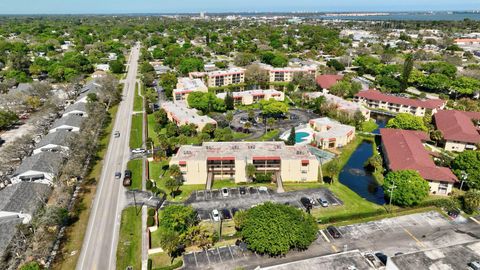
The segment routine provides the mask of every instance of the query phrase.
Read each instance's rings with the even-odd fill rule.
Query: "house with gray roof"
[[[52,191],[51,187],[43,184],[27,182],[20,182],[20,183],[6,187],[0,191],[0,259],[7,255],[6,254],[11,243],[18,231],[17,226],[22,223],[26,224],[26,223],[30,222],[32,217],[47,200]],[[0,269],[2,267],[0,261]]]
[[[87,109],[86,107],[86,103],[84,102],[77,102],[73,104],[68,106],[64,112],[62,116],[63,117],[64,117],[71,115],[75,115],[83,117],[88,117]]]
[[[81,102],[86,103],[88,94],[92,93],[97,94],[98,94],[102,86],[102,85],[98,83],[98,80],[94,79],[86,84],[80,91],[80,94],[78,100],[77,98],[77,102]]]
[[[21,165],[18,167],[13,176],[10,180],[13,184],[19,183],[23,181],[31,182],[35,182],[45,184],[52,185],[55,178],[59,172],[63,162],[64,155],[60,153],[50,152],[41,152],[41,153],[28,157],[22,161]]]
[[[73,136],[72,132],[61,130],[56,132],[47,134],[45,137],[44,136],[36,146],[35,144],[35,148],[33,151],[33,155],[39,154],[39,153],[48,151],[51,152],[65,152],[69,151],[69,143]]]
[[[31,83],[19,83],[15,88],[11,88],[9,91],[9,93],[16,93],[29,94],[32,89],[32,87]]]
[[[83,117],[75,115],[70,115],[63,117],[56,120],[52,125],[50,131],[49,129],[49,133],[58,132],[56,131],[64,130],[72,132],[79,132],[80,130],[81,124],[83,123],[84,119]]]

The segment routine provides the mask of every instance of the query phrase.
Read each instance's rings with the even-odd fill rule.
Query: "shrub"
[[[148,216],[147,219],[147,227],[151,227],[154,226],[155,223],[154,218],[153,216]]]
[[[152,260],[150,259],[148,259],[147,264],[147,270],[152,270]]]
[[[262,173],[259,173],[255,174],[255,182],[258,183],[270,183],[272,180],[272,173],[265,173],[267,174]]]
[[[147,190],[151,190],[153,186],[153,185],[152,181],[148,180],[146,182],[146,188]]]
[[[155,209],[151,208],[149,208],[148,211],[148,216],[153,216],[151,217],[155,216],[155,211],[156,213]]]

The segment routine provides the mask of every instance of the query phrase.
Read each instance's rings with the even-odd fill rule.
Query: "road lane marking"
[[[320,232],[325,240],[329,243],[332,242],[330,240],[323,231],[324,230],[320,230]]]
[[[407,230],[408,229],[403,228],[406,233],[413,239],[415,240],[420,247],[426,247],[424,243],[416,238],[412,233]]]

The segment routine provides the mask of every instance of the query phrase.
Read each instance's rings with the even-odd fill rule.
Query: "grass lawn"
[[[132,160],[128,162],[127,167],[128,169],[132,171],[132,184],[129,188],[129,189],[134,190],[141,190],[142,188],[142,177],[143,163],[144,161],[140,159],[136,159],[138,160]]]
[[[269,141],[278,137],[280,132],[279,130],[275,129],[270,131],[269,131],[263,135],[259,138],[258,137],[257,141]]]
[[[250,135],[250,134],[239,132],[233,132],[233,140],[236,141],[242,140],[249,137]]]
[[[119,242],[117,248],[117,269],[126,269],[127,266],[133,266],[133,269],[141,269],[141,232],[142,228],[141,221],[141,208],[130,207],[125,209],[122,213],[120,232]]]
[[[378,128],[378,126],[374,120],[370,120],[362,123],[362,131],[365,132],[372,132]]]
[[[143,99],[139,94],[139,85],[137,82],[135,89],[134,103],[133,107],[133,111],[143,111]]]
[[[178,264],[178,267],[182,266],[181,265],[182,258],[181,257],[177,258],[174,259],[172,265],[171,262],[171,257],[167,254],[163,252],[162,253],[158,253],[150,255],[149,257],[152,261],[152,269],[158,269],[163,267],[167,267]]]
[[[164,160],[159,162],[149,162],[150,179],[155,181],[158,188],[164,191],[168,194],[167,196],[167,200],[172,201],[178,202],[186,200],[190,195],[193,191],[205,189],[205,185],[184,185],[180,187],[179,191],[174,198],[172,197],[169,190],[165,188],[165,179],[169,176],[168,172],[168,168],[169,160]]]
[[[133,115],[132,116],[132,124],[130,134],[130,140],[129,144],[131,149],[138,148],[142,147],[143,143],[142,133],[143,125],[143,114],[135,114]]]
[[[102,161],[106,153],[111,136],[116,114],[119,106],[115,106],[110,109],[109,112],[112,118],[100,139],[100,145],[99,150],[96,155],[96,162],[86,179],[87,179],[82,187],[78,202],[76,207],[79,211],[78,220],[74,223],[66,228],[65,239],[62,247],[52,268],[55,269],[75,269],[82,245],[83,245],[84,236],[87,227],[92,204],[96,189],[96,182],[100,177],[103,164]]]
[[[154,143],[155,146],[158,146],[159,142],[158,137],[154,130],[154,128],[156,124],[155,119],[153,114],[149,114],[147,117],[148,125],[148,137],[151,138]]]

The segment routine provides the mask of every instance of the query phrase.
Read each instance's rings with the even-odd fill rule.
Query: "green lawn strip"
[[[258,141],[268,141],[277,138],[279,135],[280,131],[276,129],[269,131],[263,135],[261,137],[256,140]]]
[[[99,139],[99,149],[96,155],[95,163],[92,168],[86,179],[92,179],[95,181],[86,181],[85,185],[82,188],[83,195],[81,194],[77,203],[79,205],[78,208],[82,209],[76,222],[66,228],[66,240],[63,244],[62,251],[61,251],[64,256],[58,256],[60,260],[57,260],[52,268],[55,269],[74,269],[76,265],[83,244],[84,236],[88,223],[91,207],[96,189],[96,181],[99,180],[103,163],[102,161],[106,153],[115,121],[116,114],[118,110],[118,106],[115,106],[109,109],[111,120]]]
[[[372,132],[378,128],[378,126],[374,120],[370,120],[362,123],[362,131],[365,132]]]
[[[133,269],[141,269],[141,234],[142,230],[141,217],[141,213],[140,208],[130,207],[125,209],[122,213],[120,232],[119,242],[117,248],[117,269],[126,269],[127,266],[133,266]]]
[[[134,105],[133,110],[137,112],[139,111],[143,111],[143,99],[139,94],[138,87],[139,89],[139,84],[137,83],[135,88]]]
[[[159,142],[157,134],[155,132],[155,124],[156,126],[155,118],[153,114],[149,114],[147,117],[148,129],[148,137],[151,138],[154,143],[155,147],[156,145],[157,147]]]
[[[132,160],[128,162],[127,166],[128,170],[132,171],[132,185],[128,188],[132,190],[138,189],[136,190],[141,190],[142,186],[142,178],[143,162],[145,162],[141,159],[136,159],[138,160]]]
[[[152,268],[153,270],[162,269],[175,269],[181,266],[182,264],[182,258],[180,257],[174,259],[172,264],[171,261],[171,257],[167,254],[164,252],[160,253],[158,253],[150,255],[149,254],[149,259],[153,260],[152,261]]]
[[[142,147],[143,143],[142,133],[143,123],[143,114],[135,114],[133,115],[132,116],[132,122],[130,134],[130,140],[129,144],[131,149],[138,148]]]
[[[233,132],[233,140],[237,141],[245,139],[249,137],[250,135],[250,134],[239,132]]]

